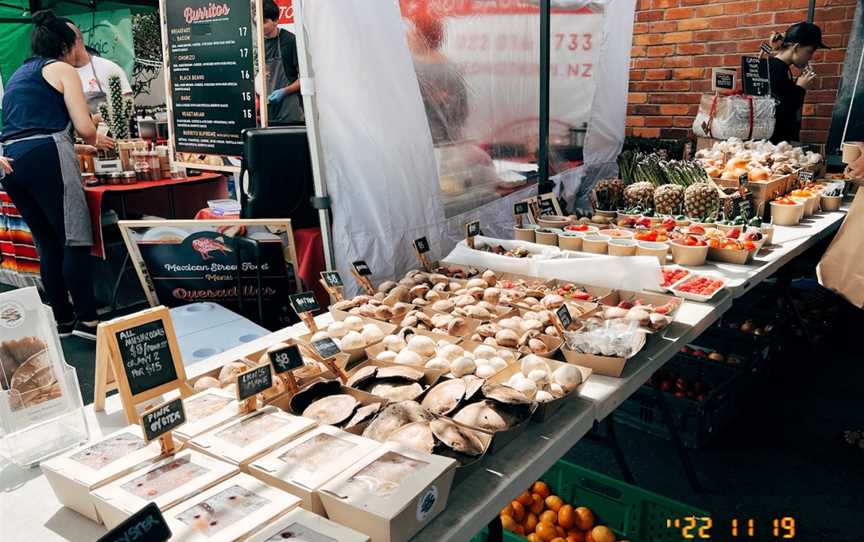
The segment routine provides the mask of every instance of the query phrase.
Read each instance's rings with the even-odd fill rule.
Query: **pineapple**
[[[615,210],[621,207],[624,203],[624,197],[625,185],[623,181],[619,179],[607,179],[598,181],[593,190],[597,209],[606,210]]]
[[[672,184],[664,184],[655,189],[654,194],[654,199],[655,209],[658,214],[665,215],[680,215],[682,212],[684,201],[685,187],[680,185]]]
[[[684,195],[684,211],[686,216],[700,220],[707,219],[715,219],[720,207],[720,195],[717,189],[712,183],[704,182],[698,182],[686,188]]]
[[[637,182],[630,185],[625,189],[624,194],[625,201],[628,208],[639,207],[645,210],[654,209],[654,187],[652,183],[648,182]]]

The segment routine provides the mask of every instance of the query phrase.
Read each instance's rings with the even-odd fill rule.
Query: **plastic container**
[[[558,234],[558,245],[562,250],[581,251],[583,250],[583,243],[584,233],[580,232],[571,232],[565,231]]]
[[[623,257],[635,255],[637,250],[637,242],[631,239],[618,239],[612,238],[608,243],[608,254],[611,256],[619,256]]]
[[[683,244],[677,241],[670,241],[669,245],[674,263],[679,265],[694,266],[700,266],[704,265],[708,254],[708,245],[696,246],[692,246]]]
[[[645,256],[653,256],[657,258],[661,266],[665,265],[669,247],[666,243],[652,242],[640,241],[637,246],[636,255]]]
[[[596,254],[607,254],[608,250],[608,243],[610,240],[609,236],[593,234],[595,235],[589,235],[584,237],[582,243],[584,252]]]
[[[772,224],[776,226],[793,226],[798,224],[803,216],[804,208],[804,203],[797,203],[793,205],[787,204],[780,204],[772,201],[770,203]]]
[[[681,542],[681,533],[666,527],[667,518],[710,517],[708,512],[645,490],[560,459],[542,477],[553,492],[573,507],[584,506],[592,510],[597,518],[597,523],[612,528],[619,540],[626,539],[636,542]],[[506,531],[502,540],[508,542],[525,542],[525,538]],[[471,542],[486,542],[485,530],[473,538]]]
[[[710,275],[704,275],[692,274],[679,281],[670,288],[670,291],[676,296],[695,301],[703,302],[707,302],[714,298],[718,293],[724,289],[729,282],[727,278]],[[700,295],[695,293],[682,291],[678,288],[692,281],[706,276],[712,279],[722,281],[722,286],[716,290],[710,295]]]

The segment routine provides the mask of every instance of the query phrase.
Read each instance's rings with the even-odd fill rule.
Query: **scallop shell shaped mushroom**
[[[582,382],[582,375],[577,366],[569,365],[564,365],[555,370],[552,376],[554,382],[560,385],[565,392],[569,392],[579,386]]]
[[[404,340],[401,336],[397,335],[389,335],[383,338],[382,342],[387,350],[389,350],[398,353],[405,348],[406,344]]]
[[[534,355],[529,355],[522,359],[520,368],[522,375],[527,377],[532,371],[541,370],[549,374],[549,367],[546,361]]]

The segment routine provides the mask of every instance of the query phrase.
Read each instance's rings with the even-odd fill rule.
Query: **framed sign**
[[[529,213],[528,203],[524,201],[520,202],[514,203],[514,215],[523,215]]]
[[[556,312],[557,318],[560,322],[563,330],[569,329],[573,322],[572,317],[568,308],[564,303]]]
[[[289,300],[292,307],[298,315],[305,313],[313,313],[319,310],[319,306],[314,294],[312,291],[309,291],[298,294],[294,294],[289,297]]]
[[[335,271],[325,271],[321,273],[322,278],[329,287],[334,288],[340,288],[344,286],[344,284],[339,273]]]
[[[172,307],[207,301],[219,304],[273,331],[284,328],[294,322],[288,301],[290,295],[300,291],[296,253],[290,219],[239,219],[205,221],[187,220],[120,221],[119,226],[137,274],[150,304]]]
[[[736,82],[737,73],[735,69],[712,68],[712,91],[716,92],[721,91],[735,91],[737,80]]]
[[[187,422],[182,398],[177,398],[142,413],[141,424],[146,443],[158,439],[169,432],[175,430]]]
[[[365,261],[357,261],[352,263],[352,266],[357,275],[363,277],[367,277],[372,275],[371,269]]]
[[[269,389],[273,386],[272,374],[271,369],[269,364],[265,364],[245,372],[238,375],[237,380],[237,397],[240,402],[247,400]]]
[[[295,370],[304,366],[303,358],[298,345],[293,344],[282,348],[268,352],[268,354],[275,373],[278,375]]]
[[[136,405],[153,399],[169,391],[180,390],[181,396],[185,397],[189,394],[185,372],[170,313],[166,307],[157,307],[99,324],[97,332],[94,410],[104,410],[105,395],[112,389],[118,389],[129,423],[138,423]]]
[[[329,359],[334,357],[340,353],[341,351],[332,338],[326,338],[319,340],[312,343],[317,354],[324,359]]]

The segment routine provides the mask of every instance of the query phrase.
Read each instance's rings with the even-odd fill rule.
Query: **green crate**
[[[594,512],[600,524],[610,527],[620,539],[626,539],[632,542],[681,542],[681,532],[667,528],[667,519],[711,516],[708,512],[622,482],[560,459],[541,479],[547,483],[554,494],[558,495],[567,503],[577,506],[586,506]],[[504,542],[525,542],[524,538],[505,531]],[[486,542],[485,530],[473,538],[471,542]]]

